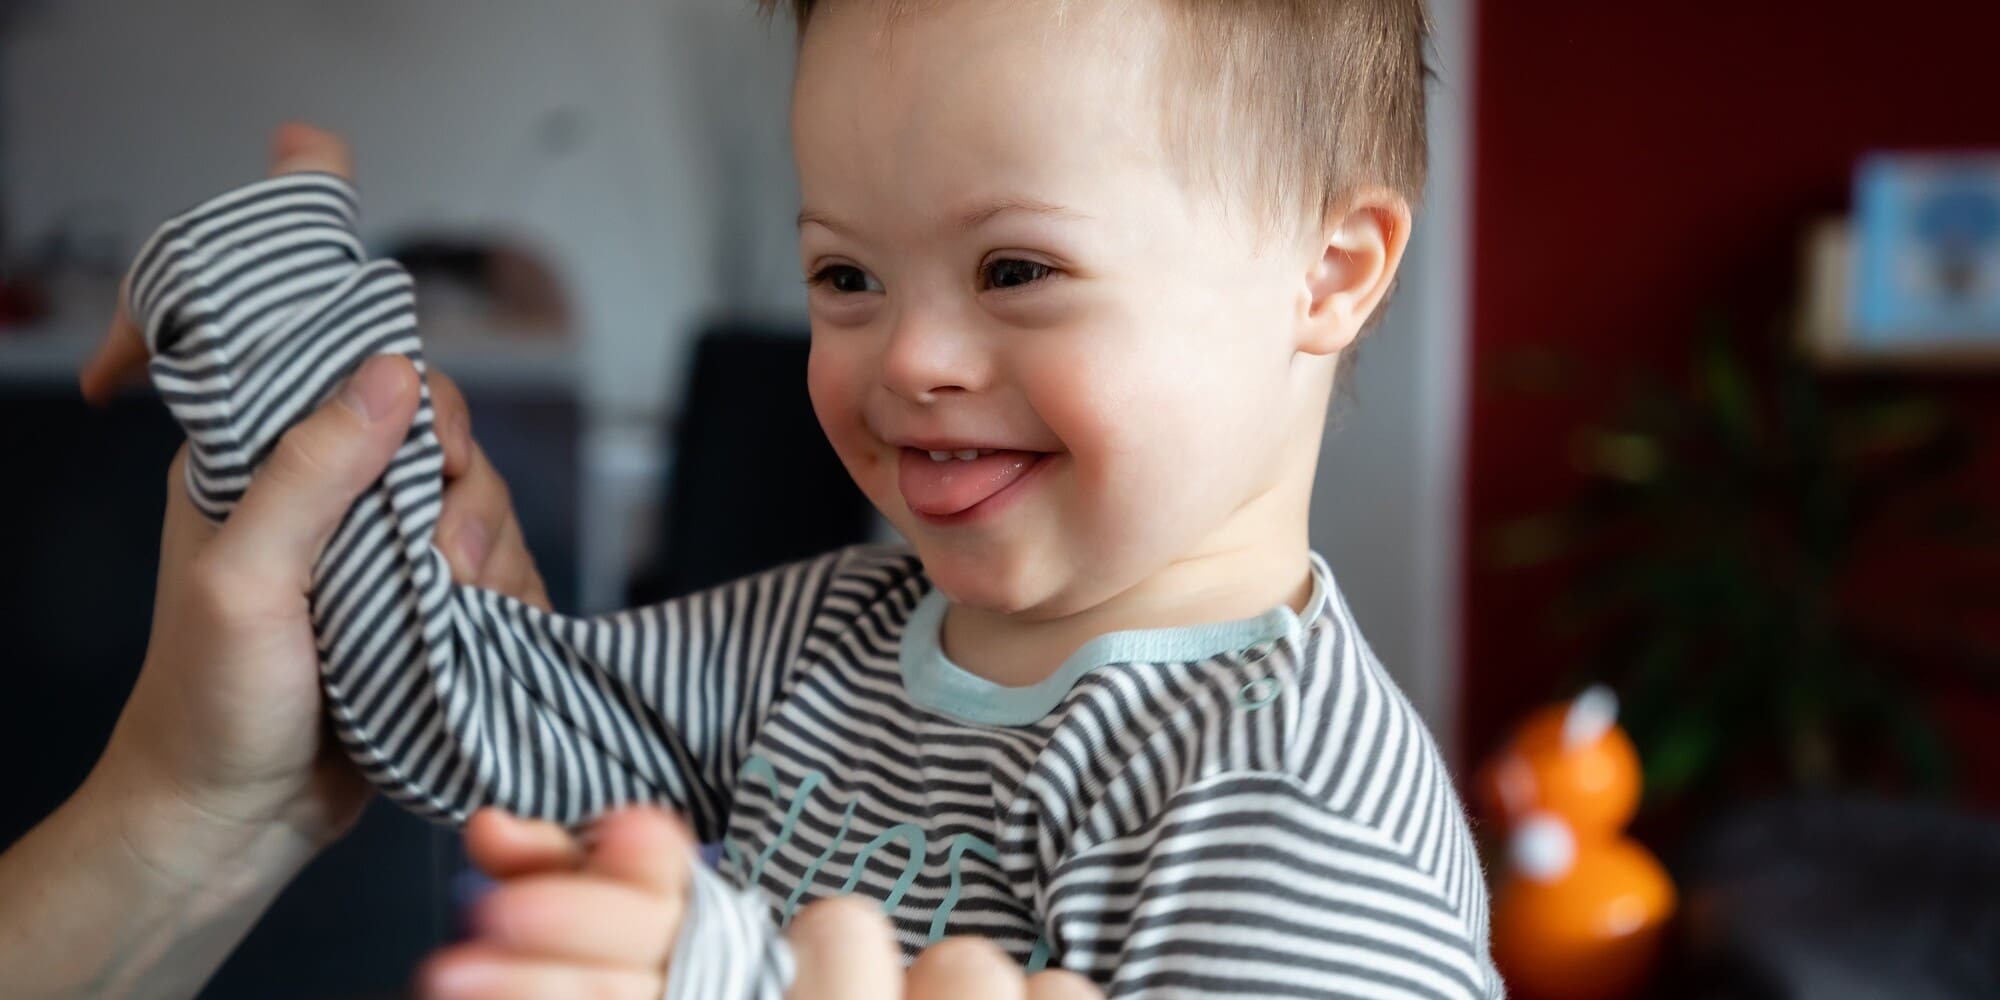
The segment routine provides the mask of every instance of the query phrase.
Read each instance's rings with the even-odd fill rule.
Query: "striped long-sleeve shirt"
[[[311,599],[329,711],[337,736],[370,779],[400,804],[450,822],[485,804],[576,825],[621,802],[657,802],[683,812],[701,838],[725,843],[722,872],[699,878],[668,988],[671,996],[777,995],[791,971],[777,930],[811,899],[853,892],[881,901],[908,956],[946,935],[983,934],[1033,969],[1052,964],[1085,973],[1117,997],[1213,994],[1462,998],[1502,994],[1487,948],[1487,893],[1461,805],[1428,732],[1364,643],[1322,560],[1310,606],[1219,625],[1114,633],[1085,644],[1042,684],[1002,688],[951,663],[938,643],[945,602],[906,549],[855,547],[659,605],[586,620],[554,614],[453,581],[431,538],[441,506],[441,461],[427,397],[386,473],[345,518],[314,570]],[[356,236],[354,192],[330,174],[290,174],[224,194],[163,225],[133,265],[128,300],[153,352],[153,381],[192,441],[187,488],[205,515],[224,519],[275,441],[372,354],[403,353],[423,368],[410,279],[393,261],[369,261]]]

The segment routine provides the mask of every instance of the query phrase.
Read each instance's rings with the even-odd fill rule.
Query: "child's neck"
[[[1019,687],[1034,684],[1053,674],[1073,652],[1092,639],[1113,631],[1199,625],[1253,617],[1282,604],[1303,613],[1314,591],[1309,549],[1301,531],[1299,538],[1217,550],[1177,559],[1128,590],[1093,607],[1060,618],[1033,620],[952,603],[945,616],[940,639],[944,653],[959,667],[996,684]]]

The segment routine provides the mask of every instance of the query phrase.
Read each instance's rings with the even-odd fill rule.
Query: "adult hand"
[[[610,813],[593,825],[587,845],[552,822],[519,819],[490,808],[475,814],[466,831],[468,853],[476,865],[500,883],[475,910],[473,940],[437,952],[418,974],[418,995],[433,1000],[587,997],[650,1000],[661,995],[686,904],[690,865],[698,864],[686,826],[660,808],[634,807]],[[851,896],[820,900],[799,911],[786,933],[797,964],[790,1000],[981,1000],[1088,1000],[1102,995],[1080,976],[1062,970],[1029,975],[994,944],[981,938],[951,938],[922,953],[906,972],[889,923],[875,903]]]
[[[215,532],[188,504],[177,459],[171,479],[154,629],[145,666],[105,755],[104,765],[128,768],[214,819],[255,828],[282,821],[315,848],[333,839],[356,819],[367,792],[361,778],[323,733],[317,661],[306,596],[314,561],[357,495],[378,477],[403,438],[419,401],[416,372],[404,358],[374,358],[359,368],[342,394],[283,436],[226,524]],[[438,537],[458,578],[546,605],[546,597],[511,512],[507,490],[472,440],[464,398],[441,376],[432,384],[448,488]],[[349,151],[337,136],[292,124],[275,135],[272,174],[313,170],[349,174]],[[101,391],[143,365],[144,346],[138,331],[122,308],[83,381]]]
[[[316,556],[355,497],[382,473],[419,405],[417,373],[404,358],[376,358],[363,365],[342,392],[285,435],[220,530],[204,521],[187,498],[181,455],[170,471],[152,635],[141,673],[102,757],[76,796],[0,857],[0,980],[22,995],[189,995],[197,989],[287,880],[358,817],[368,791],[358,772],[329,742],[323,725],[317,656],[305,593]],[[473,443],[464,401],[450,381],[431,373],[432,399],[445,454],[447,486],[438,537],[458,578],[547,604],[515,521],[505,487]],[[143,364],[143,347],[122,313],[83,378],[87,393],[100,399]],[[345,169],[346,149],[325,133],[293,126],[279,133],[276,169]]]

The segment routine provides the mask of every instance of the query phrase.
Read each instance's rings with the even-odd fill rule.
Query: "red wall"
[[[1482,554],[1500,520],[1548,509],[1576,488],[1564,454],[1570,428],[1601,411],[1605,396],[1538,398],[1500,388],[1501,361],[1525,346],[1547,346],[1572,355],[1600,390],[1679,357],[1705,307],[1722,306],[1747,327],[1762,328],[1790,301],[1800,228],[1815,215],[1844,209],[1856,155],[1878,148],[2000,146],[2000,3],[1932,0],[1862,3],[1791,0],[1649,3],[1596,0],[1486,0],[1477,30],[1472,323],[1474,390],[1470,405],[1461,743],[1473,756],[1488,749],[1518,712],[1555,694],[1567,654],[1551,637],[1546,609],[1559,575],[1495,572]],[[1938,389],[1975,409],[1981,429],[1999,429],[2000,373],[1941,382]],[[1980,482],[2000,483],[2000,465],[1987,456]],[[1994,753],[1984,753],[1982,785],[1993,788]],[[1960,723],[1975,725],[1978,711],[1959,706]]]

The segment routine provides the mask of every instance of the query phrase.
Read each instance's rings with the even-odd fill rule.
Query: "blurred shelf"
[[[489,336],[482,339],[461,335],[425,340],[428,362],[468,390],[495,392],[575,393],[581,385],[577,345],[570,340],[542,337]],[[69,389],[76,387],[78,371],[97,344],[103,325],[78,322],[47,326],[0,328],[0,391]]]
[[[1805,239],[1796,330],[1799,345],[1816,364],[1831,369],[1960,372],[2000,369],[2000,330],[1985,344],[1948,343],[1951,338],[1918,338],[1918,343],[1890,345],[1862,343],[1848,325],[1849,285],[1852,262],[1852,244],[1849,224],[1845,218],[1827,218],[1812,225]]]

